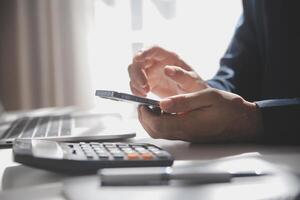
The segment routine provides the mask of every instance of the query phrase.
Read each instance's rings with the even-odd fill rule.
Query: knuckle
[[[239,96],[234,96],[232,99],[232,101],[235,105],[239,106],[244,104],[245,100],[241,97]]]
[[[174,110],[180,110],[182,108],[189,108],[186,106],[189,106],[189,103],[186,97],[183,97],[185,96],[179,98],[173,99],[173,103],[172,106]]]
[[[169,52],[171,57],[175,60],[179,60],[180,59],[179,55],[174,52]]]
[[[181,103],[181,99],[176,99],[176,98],[172,100],[172,102],[171,109],[176,111],[177,110],[178,110]]]
[[[192,79],[197,80],[200,78],[198,74],[196,72],[192,71],[189,71],[187,72]]]
[[[128,65],[128,69],[127,67],[128,73],[131,73],[132,69],[132,64]]]
[[[144,60],[143,57],[145,54],[146,52],[147,54],[148,50],[140,50],[136,52],[133,57],[132,61],[134,62],[138,62]]]
[[[211,88],[210,90],[209,88],[209,94],[212,98],[217,99],[221,98],[222,95],[219,90]]]
[[[192,108],[191,107],[191,103],[190,100],[186,99],[182,102],[182,106],[183,106],[188,109]]]
[[[150,47],[149,50],[151,49],[152,50],[163,50],[163,48],[158,45],[154,45]]]
[[[135,94],[136,92],[136,90],[132,84],[132,82],[130,82],[130,86],[131,92]]]
[[[143,52],[144,51],[140,50],[136,52],[135,52],[133,56],[133,59],[131,60],[135,61],[136,59],[137,58],[143,54]]]
[[[136,87],[133,81],[129,81],[131,82],[129,83],[131,88],[132,89],[136,89]]]

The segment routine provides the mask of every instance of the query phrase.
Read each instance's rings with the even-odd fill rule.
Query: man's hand
[[[146,96],[148,92],[152,92],[162,98],[175,95],[198,91],[202,89],[209,87],[199,76],[192,68],[179,58],[179,56],[160,47],[152,47],[152,48],[138,53],[133,59],[132,64],[129,65],[128,70],[130,78],[130,85],[132,93],[139,96]]]
[[[147,132],[154,138],[175,139],[193,142],[243,142],[256,141],[258,134],[262,128],[261,114],[255,104],[246,101],[241,97],[237,95],[219,90],[209,88],[197,92],[170,97],[161,101],[160,104],[161,109],[170,114],[156,115],[144,106],[139,107],[139,120]]]

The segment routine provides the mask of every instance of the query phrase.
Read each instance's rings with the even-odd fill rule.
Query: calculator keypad
[[[71,174],[80,174],[84,175],[89,174],[96,174],[99,169],[110,168],[143,167],[161,167],[170,166],[173,164],[174,160],[170,154],[162,149],[154,145],[145,143],[130,143],[112,142],[108,143],[92,142],[82,142],[78,143],[72,142],[62,142],[38,140],[34,141],[23,140],[19,141],[16,141],[13,151],[15,161],[26,165],[57,172]],[[48,151],[40,152],[41,148],[47,148]],[[40,146],[45,144],[45,147]]]
[[[83,142],[79,143],[65,144],[65,149],[67,149],[67,152],[72,154],[71,159],[76,159],[76,155],[83,157],[87,160],[100,160],[107,161],[107,160],[114,161],[112,160],[126,161],[126,160],[130,161],[145,160],[143,161],[157,160],[170,159],[171,155],[167,152],[155,146],[150,144],[118,143],[100,143],[94,142],[88,143]]]

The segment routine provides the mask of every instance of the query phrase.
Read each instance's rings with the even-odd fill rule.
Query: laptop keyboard
[[[71,116],[67,115],[62,115],[64,116],[54,116],[32,117],[26,117],[16,120],[6,132],[3,138],[32,138],[47,137],[66,136],[70,135],[72,126],[71,120],[72,120]]]

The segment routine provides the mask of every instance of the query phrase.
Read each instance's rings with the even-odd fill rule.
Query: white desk
[[[192,144],[180,141],[155,140],[150,138],[136,121],[132,120],[130,123],[133,128],[134,126],[137,133],[137,137],[131,141],[153,143],[164,148],[172,154],[176,161],[191,160],[199,160],[204,161],[209,160],[246,153],[251,153],[255,152],[260,153],[263,159],[279,165],[284,168],[288,169],[300,175],[300,146],[274,146],[252,145],[226,145],[208,144],[204,145],[198,144]],[[40,187],[46,183],[53,183],[52,193],[66,178],[70,178],[68,176],[49,172],[42,170],[35,169],[23,166],[13,162],[11,149],[0,149],[0,177],[2,181],[0,182],[1,190],[6,191],[13,189],[27,188],[30,186],[36,186]],[[42,199],[46,199],[47,195],[43,195]],[[56,195],[56,199],[60,199]]]

